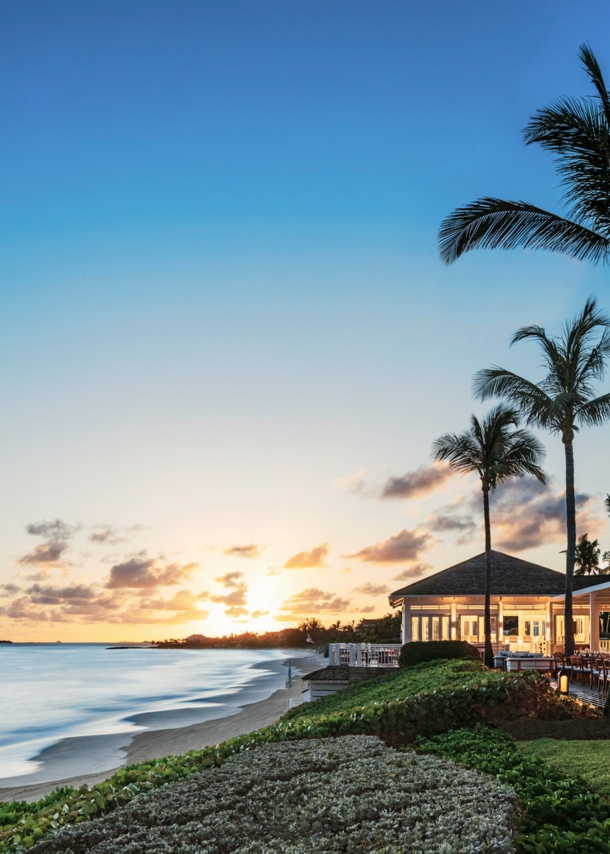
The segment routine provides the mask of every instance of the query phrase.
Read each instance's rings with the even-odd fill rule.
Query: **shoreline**
[[[72,785],[76,788],[84,784],[91,786],[108,778],[121,767],[170,755],[176,755],[208,746],[213,746],[225,740],[272,724],[287,711],[289,697],[294,706],[302,700],[301,693],[304,689],[302,675],[319,667],[323,656],[311,655],[293,661],[293,671],[299,671],[293,677],[291,690],[285,685],[265,698],[252,702],[225,707],[223,716],[190,725],[146,730],[138,733],[120,733],[108,736],[88,736],[63,739],[44,752],[47,774],[53,776],[52,780],[27,783],[27,776],[21,784],[16,781],[8,786],[0,786],[0,802],[15,800],[36,801],[60,786]],[[116,764],[104,770],[83,774],[60,773],[61,765],[67,766],[77,758],[81,763],[84,754],[95,762],[96,751],[112,750],[116,756]],[[164,714],[169,722],[173,713],[169,711]]]

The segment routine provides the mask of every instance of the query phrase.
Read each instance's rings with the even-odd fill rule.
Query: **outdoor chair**
[[[597,690],[598,694],[603,694],[604,698],[608,692],[608,680],[610,676],[610,672],[608,670],[608,663],[605,658],[600,658],[598,662],[599,676],[597,683]]]

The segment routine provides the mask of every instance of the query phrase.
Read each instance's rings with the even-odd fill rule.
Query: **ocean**
[[[265,699],[286,684],[288,658],[298,668],[298,659],[308,654],[301,650],[180,650],[143,648],[111,649],[101,644],[1,644],[0,649],[0,787],[44,780],[44,754],[67,739],[83,738],[87,745],[87,763],[94,755],[96,772],[117,766],[124,755],[119,748],[144,729],[163,729],[186,726],[238,713],[245,704]],[[84,765],[79,773],[88,773],[90,769]]]

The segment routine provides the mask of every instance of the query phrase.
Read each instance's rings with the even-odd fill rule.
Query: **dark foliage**
[[[439,660],[479,658],[479,654],[476,648],[464,641],[430,641],[426,642],[412,641],[402,647],[399,660],[399,667],[410,667],[425,662]]]

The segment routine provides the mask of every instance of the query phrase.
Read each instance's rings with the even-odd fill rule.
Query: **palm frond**
[[[449,265],[466,252],[475,249],[510,249],[517,248],[544,249],[560,252],[581,260],[587,259],[595,263],[607,261],[610,248],[610,239],[578,223],[569,220],[522,201],[506,201],[489,197],[484,197],[468,205],[458,208],[443,221],[439,230],[439,247],[441,259]]]
[[[447,461],[453,469],[462,473],[477,472],[482,481],[484,489],[494,489],[502,482],[511,477],[522,477],[529,474],[545,483],[544,474],[539,464],[545,454],[541,442],[527,430],[519,428],[519,414],[516,409],[501,403],[494,408],[480,421],[475,415],[471,416],[471,428],[460,434],[451,433],[442,435],[433,445],[433,454],[437,460]]]
[[[580,423],[586,426],[599,426],[610,419],[610,393],[584,402],[576,411],[575,416]]]
[[[542,423],[552,403],[552,399],[536,384],[502,368],[494,367],[487,369],[481,369],[475,376],[473,382],[473,390],[475,397],[484,400],[494,397],[502,397],[513,405],[524,414],[529,423]]]
[[[599,96],[603,106],[607,122],[610,126],[610,99],[600,67],[591,47],[586,43],[582,43],[579,49],[579,57],[585,69],[597,90]]]

